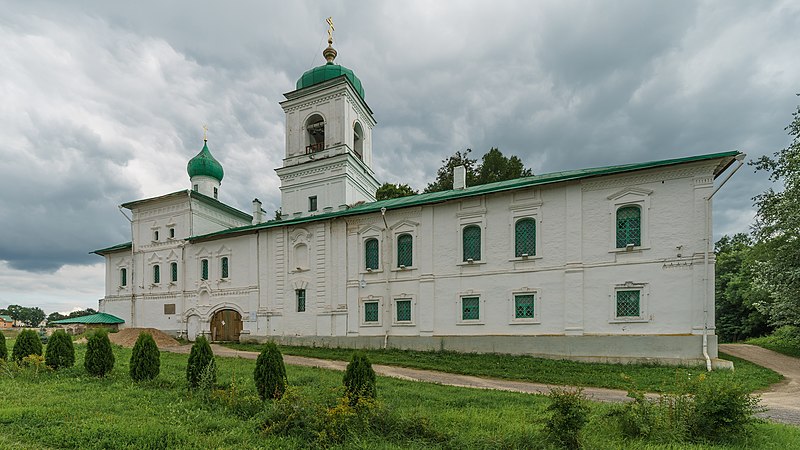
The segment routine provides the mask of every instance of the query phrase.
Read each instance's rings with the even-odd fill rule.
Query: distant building
[[[70,334],[77,334],[88,328],[105,328],[111,330],[118,330],[120,325],[126,323],[123,319],[107,313],[99,313],[90,315],[68,318],[50,322],[52,324],[75,331],[75,329],[80,328],[79,332]]]
[[[14,320],[8,315],[0,315],[0,329],[4,329],[11,328],[14,326]]]
[[[281,105],[286,115],[286,146],[283,166],[275,170],[281,180],[281,220],[265,221],[260,201],[254,199],[252,216],[218,201],[224,171],[206,145],[187,165],[191,189],[121,205],[132,212],[132,241],[96,251],[106,259],[106,294],[99,309],[123,318],[128,326],[158,328],[192,340],[203,334],[215,340],[274,340],[297,344],[355,347],[387,347],[475,352],[500,352],[597,361],[659,361],[671,363],[697,363],[718,357],[714,330],[714,256],[711,252],[710,199],[715,180],[743,155],[733,152],[552,173],[478,186],[465,186],[463,173],[456,173],[454,190],[375,202],[376,180],[373,169],[372,129],[376,124],[360,81],[352,71],[333,62],[336,53],[330,45],[324,53],[328,63],[305,72]]]

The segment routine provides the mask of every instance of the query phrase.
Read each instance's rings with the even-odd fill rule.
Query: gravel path
[[[763,416],[779,422],[800,425],[800,396],[800,360],[782,355],[750,345],[732,345],[726,344],[721,346],[722,351],[772,369],[786,376],[786,381],[772,386],[769,389],[758,393],[762,396],[762,404],[769,409]],[[509,391],[513,392],[547,394],[556,385],[485,378],[434,371],[374,364],[373,368],[378,375],[413,381],[427,382],[451,386]],[[347,362],[289,355],[283,355],[286,364],[342,371],[346,368]],[[620,402],[629,401],[626,391],[600,388],[585,387],[584,392],[591,400],[607,402]],[[248,359],[256,359],[259,353],[235,350],[212,343],[212,348],[215,355],[227,357],[238,357]],[[162,350],[180,353],[189,353],[191,345],[168,348]]]

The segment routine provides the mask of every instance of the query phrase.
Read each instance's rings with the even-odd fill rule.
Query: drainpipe
[[[705,202],[706,247],[704,254],[704,269],[705,283],[703,309],[704,321],[702,344],[703,355],[706,361],[707,372],[712,370],[712,363],[708,351],[709,311],[708,300],[709,289],[715,287],[710,285],[709,264],[709,255],[713,250],[712,244],[713,240],[712,219],[711,212],[711,199],[720,189],[743,165],[746,154],[740,152],[735,158],[739,163],[708,196],[704,198]]]
[[[134,238],[134,230],[132,218],[127,215],[123,210],[122,204],[118,206],[118,208],[121,214],[129,221],[131,229],[131,263],[130,267],[131,271],[130,277],[131,299],[131,326],[135,328],[136,327],[135,304],[135,289],[136,283],[134,266],[135,267]]]
[[[391,312],[390,289],[390,271],[391,261],[387,261],[387,256],[390,252],[382,251],[382,257],[384,264],[383,268],[385,275],[385,295],[390,313],[386,324],[383,349],[387,349],[388,343],[389,328],[391,325]],[[380,210],[385,227],[386,234],[388,235],[389,229],[385,216],[387,209],[383,206]],[[391,250],[391,239],[389,239],[390,247]],[[388,238],[384,235],[384,239]]]

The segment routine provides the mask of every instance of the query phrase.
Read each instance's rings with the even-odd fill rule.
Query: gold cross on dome
[[[329,26],[328,33],[329,37],[328,42],[331,43],[333,42],[332,33],[335,29],[333,24],[332,17],[328,17],[326,20]]]
[[[207,141],[207,136],[208,128],[206,124],[205,123],[202,127],[204,131],[204,141]]]

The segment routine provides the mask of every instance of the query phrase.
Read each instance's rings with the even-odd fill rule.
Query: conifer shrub
[[[355,406],[360,398],[374,399],[376,396],[376,375],[365,353],[357,352],[353,356],[347,367],[343,378],[343,382],[345,387],[345,395],[349,400],[351,406]]]
[[[582,447],[580,439],[580,432],[588,420],[589,409],[587,400],[580,389],[569,389],[553,388],[549,395],[551,402],[547,409],[551,414],[546,424],[546,429],[551,440],[563,448],[572,449],[578,449]]]
[[[115,360],[110,342],[106,330],[100,329],[92,333],[88,336],[86,354],[85,353],[84,367],[90,375],[101,377],[105,375],[113,369]]]
[[[12,351],[12,360],[18,363],[22,361],[22,359],[30,355],[42,355],[42,343],[36,331],[27,329],[19,333]]]
[[[187,380],[190,388],[195,389],[199,387],[201,379],[205,380],[203,384],[212,387],[216,382],[216,364],[211,365],[214,361],[214,355],[209,343],[204,336],[200,336],[196,340],[192,347],[188,360],[186,374]]]
[[[132,350],[129,366],[129,372],[130,376],[133,381],[142,381],[151,380],[158,376],[160,369],[160,352],[151,334],[142,331],[139,336]]]
[[[4,334],[0,331],[0,360],[7,360],[8,356],[6,341]]]
[[[274,342],[268,342],[260,354],[257,360],[254,372],[254,378],[259,397],[263,400],[270,399],[280,399],[283,395],[286,389],[287,382],[286,377],[286,373],[282,355],[277,346]]]
[[[63,330],[56,330],[49,339],[46,347],[45,358],[45,364],[55,370],[63,368],[73,367],[75,360],[75,355],[73,343],[71,337]]]

